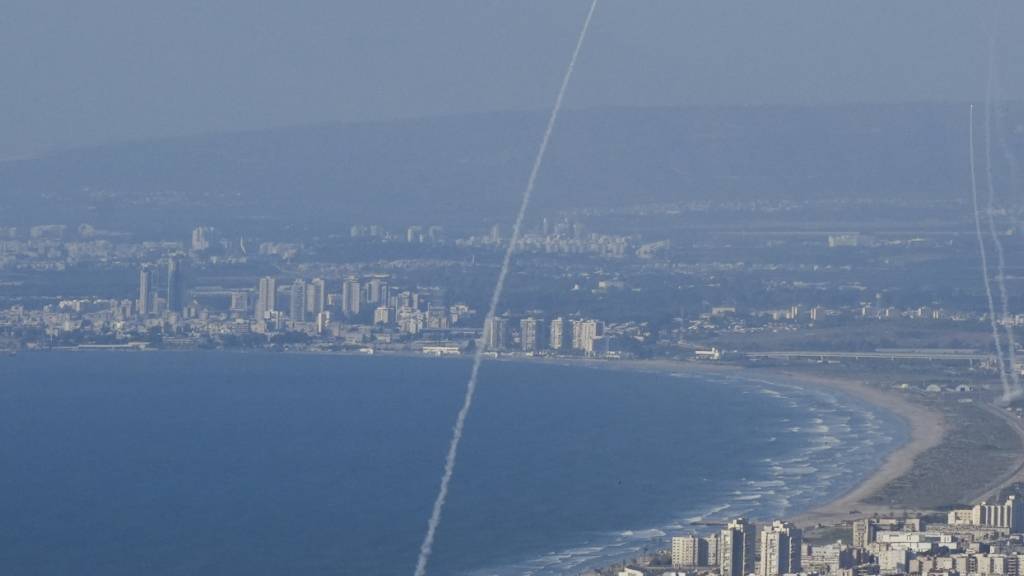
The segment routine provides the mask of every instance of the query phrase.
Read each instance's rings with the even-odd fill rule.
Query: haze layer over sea
[[[369,573],[410,574],[437,484],[453,416],[460,404],[469,363],[459,360],[213,352],[149,353],[51,352],[0,358],[0,517],[0,566],[12,574],[245,574],[249,575]],[[869,474],[906,436],[905,424],[884,412],[828,391],[721,376],[658,374],[528,363],[485,363],[476,408],[470,420],[443,527],[437,537],[432,574],[563,574],[631,555],[695,521],[791,514],[840,495]]]

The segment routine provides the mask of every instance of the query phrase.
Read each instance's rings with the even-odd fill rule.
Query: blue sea
[[[438,483],[453,421],[462,399],[470,364],[464,360],[209,352],[40,352],[0,358],[0,573],[39,575],[411,575]],[[645,373],[531,363],[491,362],[485,363],[429,573],[446,575],[575,574],[589,566],[631,556],[697,521],[716,521],[739,515],[767,518],[801,511],[848,491],[906,439],[906,426],[890,415],[832,392],[726,376]]]

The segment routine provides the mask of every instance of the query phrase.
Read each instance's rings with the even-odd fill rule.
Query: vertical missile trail
[[[435,537],[446,501],[450,482],[453,475],[460,442],[462,438],[467,416],[471,408],[477,384],[479,371],[482,361],[483,343],[487,341],[502,293],[513,253],[520,235],[520,231],[540,169],[577,61],[599,0],[593,0],[582,27],[555,101],[526,185],[508,244],[485,319],[483,338],[477,345],[463,403],[455,421],[439,488],[421,547],[414,576],[425,576]]]
[[[1019,176],[1020,170],[1016,156],[1010,147],[1007,137],[1005,125],[1008,119],[1006,115],[1006,106],[998,106],[998,102],[1007,100],[1004,90],[1001,86],[999,70],[995,57],[995,48],[997,43],[1000,19],[999,2],[992,0],[991,5],[989,32],[990,43],[989,48],[989,80],[991,84],[995,119],[999,142],[1008,170],[1010,192],[1008,196],[1010,209],[1015,209],[1019,207]]]
[[[974,105],[970,106],[970,128],[969,132],[970,152],[970,175],[976,234],[978,242],[985,290],[986,294],[990,321],[997,357],[1000,378],[1005,398],[1010,396],[1011,392],[1005,368],[1005,362],[995,309],[995,305],[989,278],[988,261],[982,229],[976,178],[974,134]]]
[[[1016,366],[1016,344],[1013,329],[1010,320],[1008,296],[1005,284],[1005,256],[1002,242],[997,232],[993,214],[995,209],[995,191],[992,156],[992,128],[993,88],[995,69],[995,39],[994,34],[989,38],[987,75],[984,116],[985,128],[985,144],[984,148],[986,163],[987,203],[986,211],[988,228],[996,254],[996,282],[999,292],[1001,309],[1000,322],[1007,337],[1007,357],[1009,373],[1013,385],[1012,390],[1004,395],[1003,400],[1008,401],[1021,394],[1021,386]]]
[[[996,103],[995,112],[995,123],[999,142],[1003,156],[1008,168],[1010,195],[1010,208],[1014,209],[1019,206],[1019,187],[1020,169],[1018,161],[1009,144],[1007,137],[1006,124],[1009,120],[1006,113],[1006,107],[997,105],[999,101],[1006,101],[1006,96],[999,82],[998,70],[993,83],[995,90],[994,99]]]

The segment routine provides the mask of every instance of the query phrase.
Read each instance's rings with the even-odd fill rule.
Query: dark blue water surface
[[[0,358],[0,573],[43,575],[265,575],[410,574],[437,486],[454,416],[462,400],[469,364],[461,360],[190,352],[184,353],[28,353]],[[799,510],[848,490],[905,437],[903,423],[831,393],[730,378],[643,373],[522,363],[487,363],[484,367],[431,567],[431,574],[563,574],[631,553],[691,521],[745,514],[766,517]]]

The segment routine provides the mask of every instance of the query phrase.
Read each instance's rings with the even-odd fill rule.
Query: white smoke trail
[[[989,30],[989,79],[994,93],[993,98],[995,108],[996,124],[998,139],[1008,170],[1010,192],[1009,196],[1011,208],[1019,208],[1019,176],[1020,170],[1018,161],[1007,140],[1006,129],[1005,125],[1008,119],[1006,115],[1006,105],[998,106],[998,102],[1005,102],[1007,97],[1001,85],[999,68],[996,64],[995,58],[1000,19],[1000,3],[994,0],[991,3]],[[1015,215],[1013,223],[1017,223]]]
[[[1005,92],[1001,87],[998,70],[993,84],[995,88],[995,123],[999,142],[1003,156],[1008,168],[1011,208],[1019,208],[1020,174],[1020,167],[1016,156],[1010,146],[1007,137],[1006,123],[1010,121],[1005,104],[1001,107],[998,103],[1006,100]],[[1015,223],[1017,222],[1015,215]]]
[[[1004,394],[1003,401],[1009,401],[1021,395],[1022,391],[1016,363],[1016,342],[1009,312],[1008,296],[1005,283],[1005,256],[1003,244],[996,229],[994,218],[995,204],[995,191],[992,156],[992,128],[993,86],[995,71],[995,37],[990,35],[984,116],[985,126],[985,147],[987,190],[987,207],[986,211],[988,228],[997,257],[996,282],[999,292],[1001,309],[1000,323],[1003,327],[1007,340],[1007,358],[1010,377],[1013,385],[1011,390]]]
[[[1011,391],[1005,368],[1005,360],[1002,348],[1002,343],[997,321],[994,300],[990,283],[987,253],[982,228],[976,177],[974,134],[974,105],[970,105],[970,127],[969,132],[970,154],[970,175],[976,234],[978,242],[985,289],[993,338],[996,350],[1000,378],[1005,398],[1011,395]]]
[[[540,169],[577,61],[599,0],[593,0],[583,25],[548,120],[521,202],[485,319],[483,336],[477,345],[462,407],[457,416],[447,454],[439,489],[432,511],[415,570],[415,576],[425,576],[435,537],[446,501],[467,416],[471,408],[477,385],[479,371],[482,361],[483,343],[488,341],[492,325],[503,290],[513,253],[520,235],[520,231]]]

